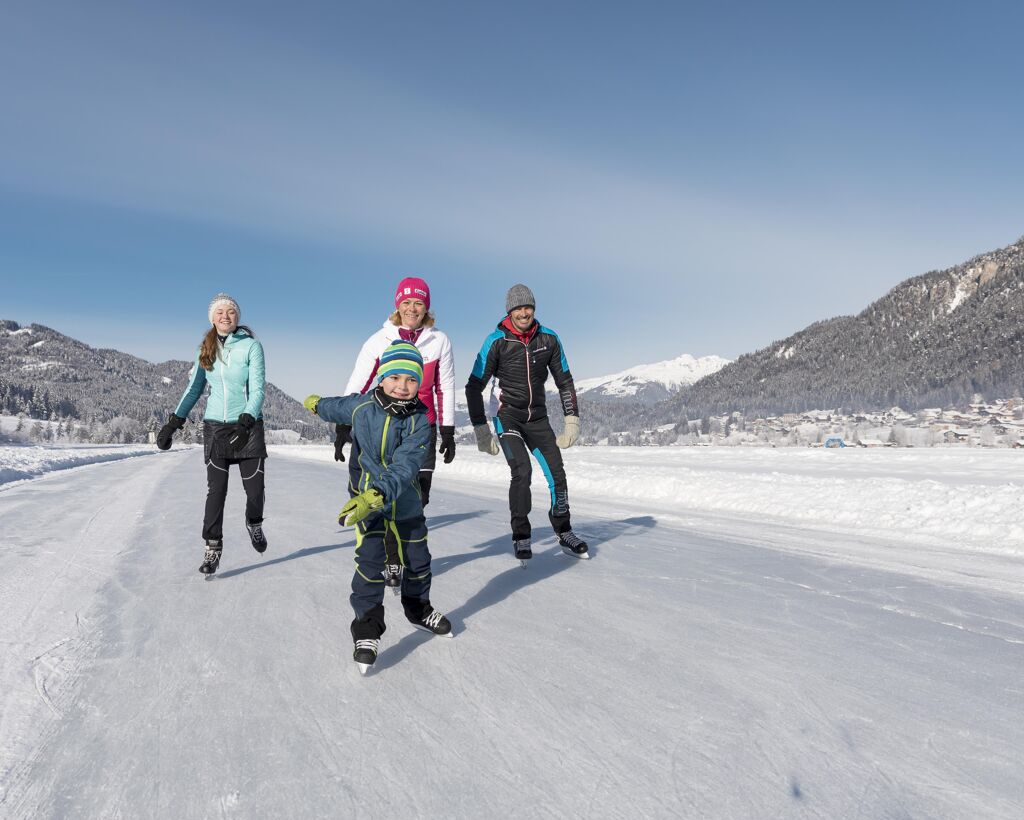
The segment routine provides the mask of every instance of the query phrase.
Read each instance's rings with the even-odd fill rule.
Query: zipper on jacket
[[[228,393],[226,383],[227,369],[230,357],[230,352],[227,347],[227,338],[223,347],[224,357],[223,361],[224,365],[221,373],[223,401],[223,421],[227,422],[229,413],[228,404]]]
[[[528,343],[523,343],[526,356],[526,378],[528,389],[528,416],[527,421],[532,420],[532,384],[530,368],[530,357]]]
[[[387,463],[385,459],[385,450],[388,430],[389,430],[391,416],[388,414],[385,418],[385,423],[383,429],[381,443],[381,462],[384,467],[387,468]],[[392,520],[394,520],[396,514],[397,500],[397,496],[392,503]]]

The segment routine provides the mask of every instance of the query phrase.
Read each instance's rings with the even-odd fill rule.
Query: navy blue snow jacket
[[[384,496],[385,506],[383,512],[386,518],[395,521],[413,519],[423,514],[418,475],[431,443],[431,427],[427,418],[427,406],[417,399],[408,415],[397,415],[385,409],[385,401],[379,388],[370,393],[320,399],[315,413],[326,421],[338,424],[351,425],[353,438],[358,444],[358,463],[362,472],[359,491],[375,488]]]

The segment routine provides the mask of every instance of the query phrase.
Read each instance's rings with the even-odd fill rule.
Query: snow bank
[[[678,448],[588,447],[563,452],[569,479],[570,500],[618,504],[643,504],[651,513],[684,515],[707,514],[882,539],[891,543],[937,545],[947,550],[1024,558],[1024,460],[1017,451],[965,449],[911,450],[724,448]],[[462,445],[453,464],[437,463],[441,480],[507,487],[508,471],[504,459],[480,454],[474,447]],[[274,447],[282,455],[326,461],[334,460],[331,447]],[[535,499],[546,491],[540,470],[534,470]]]
[[[137,456],[154,454],[158,450],[152,445],[88,445],[55,447],[41,446],[22,446],[0,445],[0,484],[32,478],[54,471],[90,464],[118,460]]]

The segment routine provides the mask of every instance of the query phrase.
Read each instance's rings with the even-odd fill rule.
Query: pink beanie
[[[406,277],[399,284],[395,296],[395,308],[397,309],[400,303],[406,299],[417,298],[423,301],[428,311],[430,307],[430,293],[428,285],[424,280],[414,277]]]

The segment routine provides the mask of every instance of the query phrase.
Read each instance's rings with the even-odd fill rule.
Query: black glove
[[[335,453],[334,457],[336,461],[344,462],[345,458],[343,450],[345,444],[352,442],[351,431],[351,425],[335,424],[336,438],[334,444]]]
[[[186,419],[177,416],[173,413],[169,415],[168,421],[159,431],[156,438],[157,447],[161,450],[168,450],[171,446],[172,438],[175,431],[179,430],[184,426]]]
[[[444,463],[448,464],[452,462],[455,456],[454,426],[440,426],[440,433],[441,442],[439,448],[439,452],[444,458]]]
[[[257,421],[250,415],[246,413],[242,413],[228,439],[229,446],[236,450],[240,450],[244,448],[250,439],[251,431]]]

